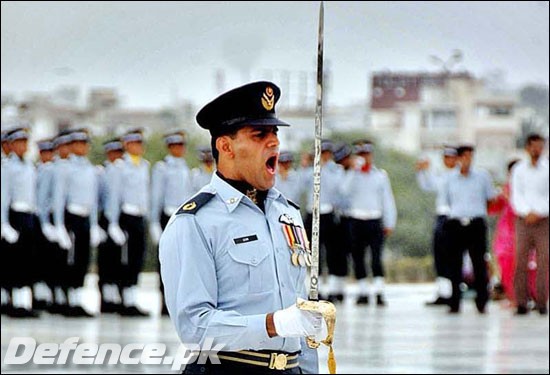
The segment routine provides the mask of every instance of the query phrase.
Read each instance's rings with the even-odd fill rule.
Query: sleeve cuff
[[[270,339],[267,332],[266,321],[267,314],[259,314],[257,315],[251,315],[247,317],[248,323],[248,334],[252,342],[262,343]]]

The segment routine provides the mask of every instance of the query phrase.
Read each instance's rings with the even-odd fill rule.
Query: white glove
[[[120,246],[124,245],[126,243],[127,239],[124,233],[118,224],[109,224],[108,231],[109,236],[110,236],[115,243]]]
[[[52,224],[48,223],[44,223],[41,227],[41,230],[45,238],[50,242],[57,242],[58,239],[56,229]]]
[[[285,309],[276,311],[273,315],[273,319],[277,335],[283,337],[299,337],[316,336],[321,334],[323,318],[321,313],[301,310],[295,304]]]
[[[152,223],[150,226],[149,230],[150,234],[152,240],[155,245],[158,245],[162,233],[162,229],[160,224],[158,223]]]
[[[8,223],[4,223],[2,224],[1,225],[1,237],[5,239],[8,243],[13,244],[17,242],[19,238],[19,232],[18,232]]]
[[[90,243],[91,247],[97,247],[98,245],[106,240],[107,236],[105,232],[102,228],[97,225],[93,225],[90,229]]]
[[[72,241],[69,234],[67,230],[64,226],[57,226],[56,229],[58,242],[61,248],[67,250],[71,249],[72,245]]]

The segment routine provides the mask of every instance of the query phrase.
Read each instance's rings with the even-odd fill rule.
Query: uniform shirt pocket
[[[253,233],[246,235],[235,235],[231,236],[232,239],[228,249],[228,254],[234,263],[235,271],[234,277],[241,283],[238,288],[249,293],[260,293],[268,291],[272,289],[273,285],[270,281],[273,277],[273,271],[271,270],[270,263],[267,259],[269,254],[267,243]]]

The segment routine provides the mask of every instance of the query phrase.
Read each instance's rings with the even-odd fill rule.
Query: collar
[[[245,195],[219,176],[214,170],[210,184],[216,194],[219,195],[222,200],[225,204],[229,213],[233,212],[245,196]],[[271,200],[277,200],[283,203],[288,206],[289,204],[281,193],[277,189],[273,188],[268,190],[266,201]],[[253,202],[249,202],[255,206],[256,206]]]

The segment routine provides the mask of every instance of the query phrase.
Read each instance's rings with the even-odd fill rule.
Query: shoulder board
[[[189,214],[193,215],[197,213],[199,209],[207,203],[213,198],[215,194],[203,192],[192,198],[182,205],[176,213],[176,215],[185,214]]]
[[[287,199],[288,204],[292,206],[298,210],[300,210],[300,206],[289,199]]]

